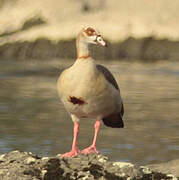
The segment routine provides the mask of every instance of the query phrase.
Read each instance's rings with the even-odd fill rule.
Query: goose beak
[[[101,45],[105,47],[107,47],[107,43],[102,39],[99,43]]]

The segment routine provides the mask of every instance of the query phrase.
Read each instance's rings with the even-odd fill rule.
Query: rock
[[[7,180],[33,180],[78,180],[91,180],[95,179],[104,180],[151,180],[177,180],[178,175],[174,174],[170,170],[166,172],[162,171],[155,170],[156,165],[143,166],[139,167],[131,163],[121,162],[112,162],[108,160],[108,158],[100,154],[98,155],[94,154],[86,155],[79,154],[79,155],[73,158],[61,158],[60,156],[50,157],[37,157],[39,156],[27,152],[14,151],[7,153],[0,156],[2,160],[0,163],[0,179]],[[169,162],[170,167],[172,165],[177,166],[178,160],[175,162]],[[167,168],[167,164],[164,163],[165,168]]]
[[[148,165],[148,167],[152,170],[160,172],[167,174],[172,174],[177,177],[179,177],[179,159],[175,160],[174,160],[164,163],[156,164]]]
[[[0,156],[0,163],[4,161],[5,161],[5,157],[4,159],[5,154],[4,154]]]
[[[32,157],[28,157],[25,161],[26,164],[31,164],[35,163],[36,159]]]

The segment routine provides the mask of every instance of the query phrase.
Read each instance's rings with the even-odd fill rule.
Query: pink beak
[[[103,39],[99,42],[97,42],[101,45],[107,47],[107,44]]]

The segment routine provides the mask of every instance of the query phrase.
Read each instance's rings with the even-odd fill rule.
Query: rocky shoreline
[[[177,170],[172,175],[172,170],[171,173],[166,173],[161,169],[156,170],[156,165],[144,166],[137,166],[131,163],[121,162],[113,162],[109,161],[107,157],[100,154],[98,155],[94,154],[88,155],[84,155],[80,154],[74,158],[62,158],[58,155],[54,157],[40,157],[29,152],[12,151],[5,154],[0,155],[0,180],[34,180],[89,180],[97,179],[102,180],[163,180],[179,180],[179,174],[177,174]],[[168,169],[173,169],[172,168],[170,162],[168,165]]]
[[[98,47],[91,46],[92,51],[92,55],[95,59],[110,60],[122,59],[135,60],[142,60],[147,62],[161,60],[179,60],[179,41],[173,41],[165,39],[157,39],[154,37],[149,37],[137,39],[129,36],[129,38],[123,41],[119,42],[112,42],[108,41],[108,48]],[[76,57],[76,50],[75,39],[59,40],[55,41],[51,39],[45,38],[38,38],[32,41],[27,40],[23,41],[16,41],[14,40],[5,42],[0,44],[0,59],[21,60],[29,59],[33,59],[46,60],[54,58],[75,59]]]
[[[52,0],[54,1],[46,0],[45,2],[41,0],[24,1],[20,0],[12,1],[8,1],[0,0],[0,14],[1,18],[0,25],[0,60],[7,59],[40,59],[63,58],[76,58],[75,42],[75,38],[80,29],[85,26],[90,25],[94,26],[99,29],[105,40],[108,40],[108,48],[95,48],[93,53],[96,59],[133,59],[149,61],[162,60],[179,60],[179,45],[178,22],[179,18],[178,13],[179,2],[175,0],[172,4],[168,1],[158,0],[156,3],[154,0],[148,1],[143,0],[136,2],[129,0],[124,1],[120,0],[106,1],[107,0],[81,1]]]
[[[6,30],[0,34],[0,60],[8,59],[13,60],[36,59],[42,60],[55,58],[72,59],[76,59],[76,49],[75,38],[76,34],[71,37],[69,36],[63,38],[57,34],[53,33],[50,29],[54,29],[40,16],[34,16],[27,19],[16,29]],[[112,39],[104,38],[107,42],[108,46],[107,48],[92,46],[92,55],[97,59],[108,60],[125,59],[150,61],[165,60],[179,60],[179,40],[175,39],[166,38],[158,37],[154,35],[149,34],[144,37],[139,37],[132,35],[126,36],[125,38],[114,41],[110,40]],[[46,27],[50,28],[48,32],[39,34],[41,30]],[[37,28],[38,32],[35,32]]]

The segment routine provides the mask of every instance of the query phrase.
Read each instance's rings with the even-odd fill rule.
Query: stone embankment
[[[107,41],[108,46],[107,48],[101,47],[92,46],[92,55],[97,59],[107,60],[126,59],[148,61],[146,62],[161,60],[179,60],[179,41],[171,41],[166,39],[158,40],[153,37],[142,38],[138,39],[130,37],[122,42],[113,42]],[[55,58],[70,59],[76,59],[76,50],[75,39],[60,40],[56,42],[45,37],[36,39],[32,41],[24,40],[26,41],[12,41],[0,44],[0,59],[20,60],[31,59],[37,59],[42,60]]]
[[[80,29],[85,26],[91,25],[99,29],[105,40],[108,40],[108,48],[99,48],[93,47],[93,54],[96,59],[134,59],[147,61],[166,60],[179,60],[179,35],[178,31],[179,27],[179,17],[178,13],[179,1],[175,0],[171,2],[167,0],[149,0],[151,1],[143,0],[138,1],[128,0],[114,0],[110,1],[102,0],[80,1],[70,0],[30,0],[32,1],[16,0],[12,1],[8,0],[0,0],[0,56],[0,60],[9,59],[40,59],[65,58],[76,58],[75,42],[75,38]]]
[[[172,163],[164,164],[165,168],[162,169],[161,165],[141,166],[136,166],[132,163],[120,162],[113,162],[109,161],[107,157],[100,154],[98,155],[94,154],[88,155],[83,155],[81,154],[73,158],[61,158],[60,155],[53,157],[40,157],[29,152],[12,151],[8,153],[0,155],[0,180],[91,180],[95,179],[104,180],[163,180],[178,180],[177,175],[179,178],[179,171],[177,169],[177,161]],[[174,167],[170,166],[173,165]]]

